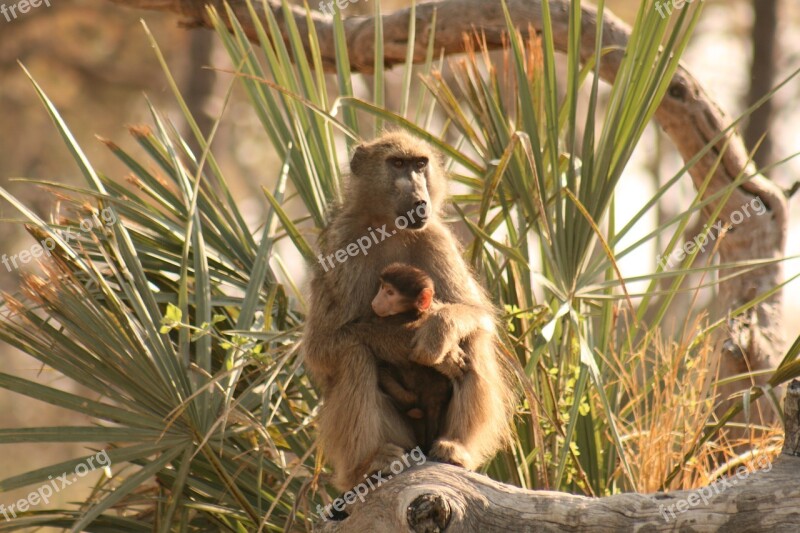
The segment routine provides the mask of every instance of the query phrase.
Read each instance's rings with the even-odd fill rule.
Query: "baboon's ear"
[[[352,175],[364,176],[365,166],[369,158],[369,150],[365,145],[359,144],[354,151],[350,163],[350,167]]]
[[[430,307],[432,302],[433,296],[433,290],[429,288],[423,288],[420,293],[417,299],[417,307],[420,312],[426,312]]]

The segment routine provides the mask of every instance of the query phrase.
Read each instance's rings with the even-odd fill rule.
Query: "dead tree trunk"
[[[730,228],[719,244],[718,252],[722,263],[783,257],[787,226],[787,201],[779,187],[754,171],[741,137],[736,131],[729,131],[689,170],[694,183],[698,188],[714,167],[719,154],[724,152],[705,195],[713,195],[743,174],[754,176],[736,189],[722,209],[720,221]],[[723,377],[775,367],[783,350],[781,296],[779,291],[745,313],[731,318],[718,343]],[[655,117],[674,143],[684,159],[688,161],[729,125],[730,121],[685,68],[679,68]],[[416,7],[416,61],[423,61],[431,31],[430,23],[434,9],[447,24],[435,32],[435,48],[451,55],[464,51],[464,33],[480,30],[490,48],[501,48],[506,26],[500,3],[481,0],[441,0]],[[725,317],[746,302],[782,283],[781,264],[773,264],[744,273],[733,279],[720,282],[715,317]],[[372,16],[345,18],[344,25],[353,71],[368,72],[372,69],[374,28]],[[178,13],[188,18],[191,26],[212,27],[205,7],[210,4],[222,12],[220,0],[110,0],[116,3],[138,8]],[[607,82],[615,79],[631,29],[607,11],[602,21],[604,47],[617,47],[615,51],[604,56],[599,73]],[[401,10],[384,16],[385,64],[391,66],[405,61],[409,11]],[[541,0],[507,0],[508,9],[522,31],[531,26],[536,32],[542,29]],[[325,68],[334,69],[335,63],[332,18],[315,12],[313,16]],[[550,0],[555,47],[566,52],[568,37],[568,0]],[[592,57],[598,23],[596,9],[586,5],[583,9],[581,55],[585,59]],[[229,4],[251,40],[257,40],[245,0],[229,0]],[[264,5],[273,12],[281,27],[286,27],[280,0],[267,0],[266,4],[254,1],[253,6],[262,17]],[[295,7],[292,14],[303,38],[307,37],[307,21],[305,11]],[[763,215],[753,216],[753,202],[766,208]],[[717,206],[708,206],[708,214]],[[733,384],[733,390],[745,386]],[[751,216],[743,212],[746,206]]]
[[[345,508],[350,515],[345,520],[321,522],[315,530],[321,533],[372,531],[391,533],[446,531],[450,533],[471,532],[575,532],[678,531],[741,533],[746,532],[797,532],[800,527],[800,381],[793,381],[786,398],[786,439],[782,455],[773,464],[763,464],[759,471],[744,470],[701,489],[653,494],[623,494],[598,499],[548,491],[528,491],[501,484],[481,475],[452,466],[432,463],[413,468],[384,483],[368,496],[363,504],[358,502]]]

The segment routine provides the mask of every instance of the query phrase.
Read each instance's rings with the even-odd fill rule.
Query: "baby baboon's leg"
[[[420,380],[418,393],[425,417],[424,422],[424,434],[422,442],[424,453],[429,454],[434,443],[443,433],[445,426],[447,413],[453,390],[453,381],[430,367],[422,367],[424,371]]]
[[[398,369],[393,367],[380,366],[378,370],[378,380],[380,388],[394,400],[400,412],[404,412],[414,407],[418,400],[418,395],[404,386],[395,374],[398,373]]]

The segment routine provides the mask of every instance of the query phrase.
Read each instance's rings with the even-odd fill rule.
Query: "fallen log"
[[[794,381],[788,388],[785,404],[786,422],[786,440],[781,456],[772,463],[766,461],[754,472],[741,467],[729,476],[703,488],[655,494],[621,494],[603,498],[593,498],[549,491],[529,491],[499,483],[485,476],[448,465],[428,463],[410,469],[381,484],[361,502],[343,507],[349,516],[342,521],[322,520],[314,530],[320,533],[352,532],[415,533],[510,532],[521,533],[574,531],[579,532],[676,531],[742,533],[747,532],[800,532],[800,381]]]

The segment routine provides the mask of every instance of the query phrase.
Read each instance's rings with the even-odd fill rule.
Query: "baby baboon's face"
[[[391,283],[382,283],[377,294],[376,294],[371,303],[372,309],[378,317],[385,317],[392,316],[407,312],[413,309],[414,305],[414,300],[407,297],[398,290]]]

